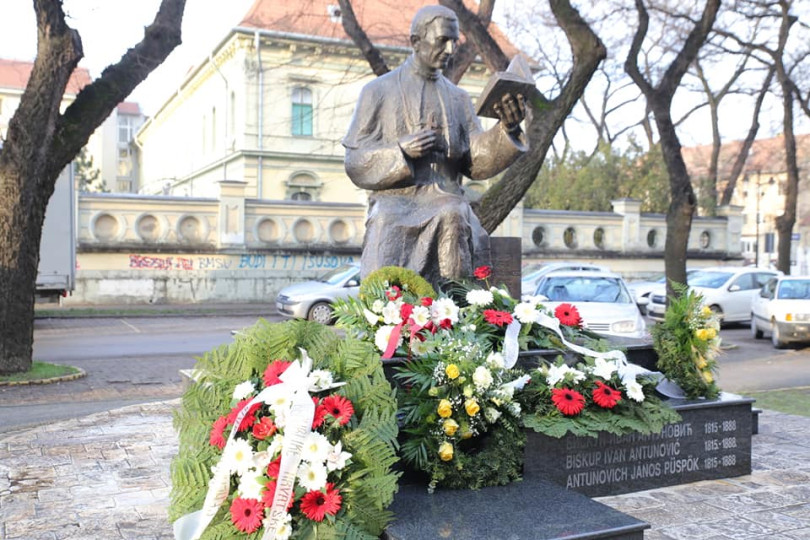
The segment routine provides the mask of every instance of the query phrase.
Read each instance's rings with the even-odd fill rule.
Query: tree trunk
[[[53,192],[57,177],[86,144],[90,136],[112,111],[180,42],[180,31],[185,0],[163,0],[152,24],[145,29],[143,40],[127,51],[118,63],[105,69],[101,76],[81,91],[74,102],[60,115],[62,99],[69,78],[83,55],[79,34],[66,24],[61,0],[39,0],[33,3],[37,19],[38,39],[37,56],[27,85],[9,125],[6,139],[0,152],[0,374],[28,371],[32,362],[34,303],[42,228],[48,201]]]
[[[778,237],[777,252],[777,269],[788,275],[790,274],[791,262],[791,251],[792,233],[796,218],[799,178],[796,151],[796,144],[793,123],[793,94],[784,74],[780,72],[779,77],[782,81],[784,121],[784,138],[787,175],[787,181],[783,214],[776,218],[776,228]]]

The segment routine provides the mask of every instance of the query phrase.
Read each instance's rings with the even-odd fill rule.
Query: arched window
[[[320,198],[320,194],[323,183],[310,173],[304,172],[296,172],[286,182],[287,189],[286,198],[301,201],[318,201]]]
[[[292,194],[291,198],[292,200],[303,201],[308,201],[312,200],[312,197],[310,193],[304,192],[296,192]]]
[[[312,136],[313,132],[313,120],[312,93],[310,89],[305,87],[294,87],[292,91],[292,135],[297,136]]]

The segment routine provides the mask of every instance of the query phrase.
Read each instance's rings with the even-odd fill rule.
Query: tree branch
[[[473,12],[466,8],[462,0],[439,0],[440,4],[451,9],[457,14],[461,30],[464,34],[475,46],[487,67],[491,72],[504,71],[510,61],[487,30],[487,25]]]
[[[49,170],[56,175],[75,157],[95,130],[109,115],[116,106],[121,102],[158,66],[162,63],[175,47],[181,43],[181,27],[185,0],[163,0],[151,25],[145,28],[143,39],[124,54],[118,63],[108,66],[99,78],[82,90],[75,100],[58,120],[50,155]]]
[[[359,24],[357,20],[350,0],[338,0],[341,12],[341,19],[344,30],[363,54],[375,75],[379,76],[388,72],[389,68],[385,60],[379,51],[372,43],[365,32]]]

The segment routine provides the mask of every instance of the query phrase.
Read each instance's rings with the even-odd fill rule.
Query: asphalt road
[[[0,432],[51,421],[81,416],[130,404],[179,397],[183,389],[179,370],[193,367],[196,357],[213,348],[232,341],[231,332],[254,324],[259,316],[185,316],[110,318],[68,318],[38,319],[35,324],[35,359],[73,365],[86,370],[87,377],[59,384],[0,387]],[[754,340],[746,326],[722,329],[725,348],[720,360],[719,384],[724,390],[739,393],[747,391],[810,386],[810,348],[774,349],[769,340]],[[270,316],[268,320],[279,320],[279,316]]]

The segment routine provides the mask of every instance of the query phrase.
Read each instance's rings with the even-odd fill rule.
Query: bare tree
[[[101,76],[83,89],[72,104],[61,114],[60,107],[67,83],[83,54],[79,33],[67,24],[61,0],[34,0],[38,34],[37,54],[29,81],[9,126],[7,136],[0,153],[0,374],[29,370],[32,360],[34,302],[41,235],[47,203],[54,190],[56,178],[85,145],[93,132],[150,72],[161,63],[180,42],[181,24],[186,0],[163,0],[151,25],[145,28],[144,38],[125,53],[119,62],[106,68]]]
[[[549,0],[551,11],[567,38],[573,57],[571,70],[566,81],[555,98],[549,99],[542,94],[530,101],[531,113],[526,132],[530,142],[530,151],[523,156],[504,173],[500,181],[493,185],[483,196],[476,210],[483,227],[491,234],[520,201],[536,178],[555,135],[579,99],[599,64],[606,56],[605,47],[576,9],[571,6],[570,0]],[[440,4],[452,9],[457,13],[461,30],[491,71],[504,70],[508,63],[507,57],[487,30],[494,0],[482,1],[477,14],[466,8],[462,0],[440,0]],[[344,24],[344,29],[360,47],[371,63],[371,58],[362,44],[363,38],[353,26]],[[341,0],[341,6],[350,1]]]
[[[625,64],[625,70],[645,96],[653,115],[660,138],[661,146],[669,177],[671,201],[667,213],[667,230],[665,248],[665,271],[668,282],[668,294],[675,294],[671,282],[686,283],[686,258],[690,229],[697,202],[681,152],[681,146],[671,114],[673,97],[690,65],[694,62],[714,23],[720,4],[720,0],[707,0],[699,20],[695,22],[682,46],[664,72],[657,84],[653,83],[650,77],[644,77],[639,68],[639,55],[649,28],[650,16],[643,0],[635,0],[639,23],[631,44]]]

